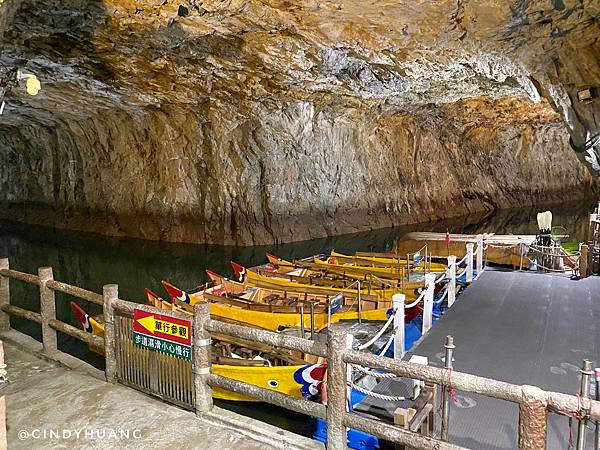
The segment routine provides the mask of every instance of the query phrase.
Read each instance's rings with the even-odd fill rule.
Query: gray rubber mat
[[[414,350],[415,354],[427,356],[431,365],[442,367],[443,346],[446,335],[451,334],[455,339],[454,366],[456,370],[513,383],[535,385],[547,390],[575,394],[579,386],[579,369],[583,358],[592,359],[595,368],[600,360],[600,278],[596,277],[575,281],[563,276],[524,272],[490,271],[483,272],[480,278],[465,290],[452,308],[434,326]],[[452,404],[450,422],[450,441],[474,449],[517,449],[518,411],[517,405],[468,393],[457,392],[456,402]],[[548,449],[567,449],[569,436],[568,418],[550,414],[548,429]],[[587,434],[587,448],[592,449],[594,433],[591,428]],[[577,424],[574,420],[572,434],[576,438]]]

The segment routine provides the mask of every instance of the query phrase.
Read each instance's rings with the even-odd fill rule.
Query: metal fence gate
[[[192,362],[171,355],[142,348],[134,344],[133,337],[133,316],[115,311],[114,319],[115,335],[116,375],[118,382],[151,395],[156,396],[166,401],[190,410],[194,410],[194,387],[192,367]]]

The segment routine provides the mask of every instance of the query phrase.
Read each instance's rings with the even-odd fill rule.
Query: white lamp
[[[19,70],[17,73],[17,81],[26,80],[26,90],[29,95],[34,96],[38,94],[41,89],[41,84],[38,78],[34,74],[24,73]]]

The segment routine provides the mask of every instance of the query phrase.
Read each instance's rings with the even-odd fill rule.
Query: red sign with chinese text
[[[191,321],[154,313],[150,313],[139,309],[135,309],[134,314],[133,331],[145,335],[188,346],[191,346]]]

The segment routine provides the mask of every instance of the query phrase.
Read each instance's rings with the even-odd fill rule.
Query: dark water
[[[129,239],[120,239],[91,234],[72,232],[0,221],[0,257],[9,257],[11,268],[35,274],[39,266],[53,266],[55,279],[100,293],[104,284],[115,283],[119,285],[119,298],[143,302],[145,286],[164,296],[160,280],[166,279],[181,287],[190,288],[207,281],[205,268],[231,276],[230,260],[238,261],[248,266],[256,265],[265,262],[265,251],[285,258],[302,257],[334,250],[346,253],[358,251],[390,251],[401,236],[409,231],[433,231],[457,233],[495,232],[501,234],[535,234],[537,230],[536,212],[551,209],[554,216],[553,225],[564,227],[570,236],[569,241],[580,241],[586,237],[589,213],[593,210],[594,201],[580,203],[548,207],[518,209],[470,216],[361,233],[274,246],[244,247],[240,248],[224,246],[177,244]],[[220,405],[297,432],[306,433],[308,418],[264,404],[243,404],[222,402]],[[35,311],[39,311],[39,292],[36,287],[12,280],[11,285],[11,303]],[[103,368],[103,359],[89,351],[79,340],[60,334],[59,345],[62,350],[86,360],[97,367]],[[69,306],[67,295],[57,294],[57,315],[59,319],[76,325]],[[39,326],[18,318],[11,318],[13,327],[40,339]],[[99,306],[78,301],[89,312],[96,314],[101,312]]]

